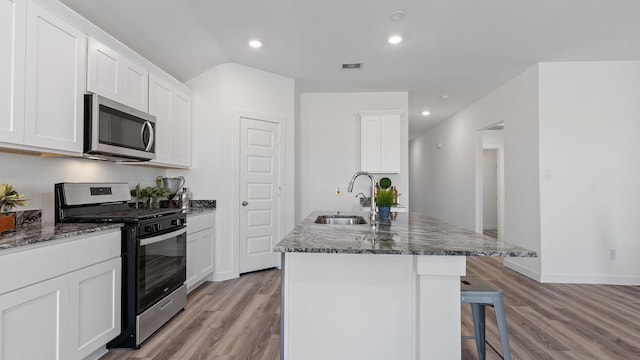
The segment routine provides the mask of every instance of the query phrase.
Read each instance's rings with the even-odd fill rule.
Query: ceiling
[[[541,61],[640,60],[640,1],[636,0],[226,0],[60,0],[180,80],[185,81],[220,63],[231,61],[294,78],[299,92],[409,91],[409,138],[414,138],[469,105],[497,87]],[[400,33],[404,39],[401,44],[393,46],[386,42],[390,33]],[[363,62],[362,70],[343,71],[341,63]],[[391,11],[404,9],[407,15],[400,21],[390,20]],[[259,50],[246,46],[251,38],[259,38],[264,45]],[[427,118],[420,114],[426,108],[432,113]]]

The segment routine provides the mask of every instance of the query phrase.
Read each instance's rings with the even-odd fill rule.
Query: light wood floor
[[[504,291],[512,359],[584,359],[613,360],[640,359],[640,287],[595,285],[540,284],[502,266],[499,258],[468,257],[467,262],[468,275],[479,275]],[[138,350],[113,350],[102,359],[160,360],[169,359],[273,360],[279,359],[279,338],[280,270],[269,270],[243,275],[238,279],[220,283],[207,283],[189,295],[187,308],[156,334]],[[499,350],[494,313],[487,309],[487,340]],[[477,359],[474,340],[462,340],[462,359]],[[469,306],[463,306],[462,333],[472,335],[472,323]],[[487,346],[487,360],[500,358]]]

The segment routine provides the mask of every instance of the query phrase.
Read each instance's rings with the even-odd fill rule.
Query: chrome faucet
[[[375,227],[376,221],[376,215],[375,192],[375,185],[376,183],[374,177],[370,173],[362,171],[358,171],[360,172],[355,173],[350,182],[347,189],[348,192],[352,192],[354,183],[357,177],[361,175],[365,175],[369,177],[371,181],[371,194],[370,223],[372,227]]]

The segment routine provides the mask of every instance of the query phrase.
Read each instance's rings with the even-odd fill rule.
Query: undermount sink
[[[321,215],[316,218],[315,223],[322,224],[350,225],[367,224],[366,220],[362,216],[352,215]]]

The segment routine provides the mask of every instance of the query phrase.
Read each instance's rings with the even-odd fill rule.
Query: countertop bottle
[[[191,204],[192,196],[191,192],[189,191],[187,187],[183,187],[183,188],[180,194],[180,202],[182,209],[189,209]]]

